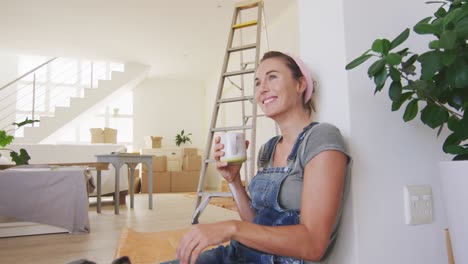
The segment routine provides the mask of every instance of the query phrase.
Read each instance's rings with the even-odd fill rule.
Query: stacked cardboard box
[[[153,155],[153,185],[153,193],[178,192],[193,192],[197,189],[202,159],[196,148],[185,148],[181,149],[165,148],[155,148],[151,149],[142,149],[140,154]],[[143,164],[141,178],[142,176],[141,191],[143,193],[148,193],[148,175],[147,166]]]
[[[182,171],[171,171],[171,192],[195,192],[197,188],[200,172],[202,161],[202,159],[198,152],[196,148],[183,148],[183,156]]]
[[[167,156],[153,156],[152,161],[152,193],[163,193],[170,192],[170,174],[167,170],[166,163],[167,165]],[[142,166],[142,170],[141,179],[142,177],[141,192],[144,193],[148,193],[148,169],[145,163]]]

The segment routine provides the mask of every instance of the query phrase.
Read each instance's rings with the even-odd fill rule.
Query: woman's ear
[[[307,84],[306,80],[304,76],[302,76],[298,81],[297,92],[301,94],[306,90]]]

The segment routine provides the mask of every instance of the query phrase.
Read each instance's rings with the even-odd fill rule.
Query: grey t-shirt
[[[310,128],[307,132],[298,149],[296,158],[293,162],[292,169],[288,176],[285,179],[282,184],[279,195],[279,203],[284,209],[300,211],[301,207],[301,202],[302,192],[308,190],[303,190],[303,180],[304,168],[310,160],[320,153],[327,150],[335,150],[343,152],[348,158],[348,163],[346,171],[344,190],[338,216],[334,225],[331,237],[331,245],[334,242],[339,224],[347,191],[349,188],[349,178],[351,158],[346,149],[343,138],[338,128],[331,124],[327,123],[320,123]],[[272,154],[268,163],[263,167],[273,167],[273,154]],[[332,247],[330,244],[325,254],[326,257]],[[260,149],[259,157],[260,157],[264,148]]]

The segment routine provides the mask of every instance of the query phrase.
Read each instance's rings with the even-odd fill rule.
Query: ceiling
[[[137,0],[133,1],[117,0],[72,0],[68,1],[56,0],[30,1],[12,0],[0,0],[0,34],[2,38],[0,50],[18,53],[52,56],[73,56],[131,61],[137,61],[151,66],[151,75],[171,78],[204,79],[214,71],[222,63],[234,7],[236,0],[175,0],[171,1],[153,0]],[[268,24],[273,22],[282,12],[295,2],[294,0],[265,0],[265,13]]]

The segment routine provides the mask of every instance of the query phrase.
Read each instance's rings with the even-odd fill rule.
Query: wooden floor
[[[135,197],[135,209],[129,209],[129,199],[127,195],[127,206],[123,205],[120,208],[120,215],[114,215],[113,204],[106,203],[101,214],[96,214],[96,207],[91,205],[89,209],[89,215],[91,230],[89,234],[76,235],[66,234],[43,235],[7,238],[0,238],[0,262],[20,264],[32,263],[41,264],[67,263],[79,259],[85,258],[100,264],[108,264],[112,262],[121,230],[125,227],[129,227],[141,232],[153,232],[190,227],[191,217],[195,200],[188,197],[184,194],[153,194],[153,210],[148,210],[148,195],[138,193]],[[199,219],[200,223],[207,223],[231,219],[239,219],[238,213],[216,206],[208,205]]]

